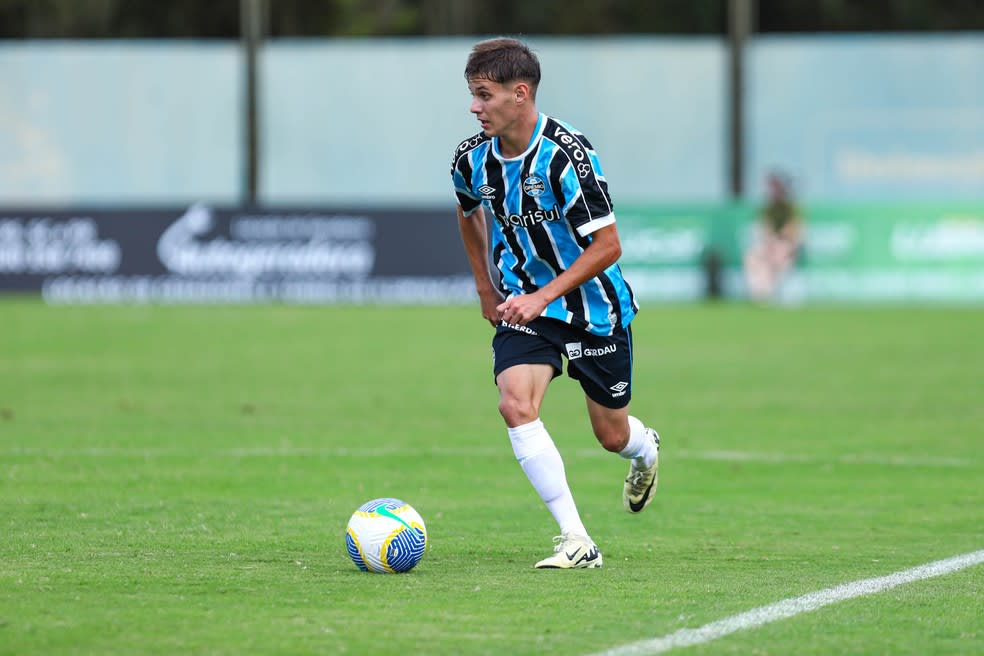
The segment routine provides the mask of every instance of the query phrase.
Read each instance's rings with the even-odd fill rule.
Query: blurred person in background
[[[750,298],[756,302],[767,302],[775,300],[784,278],[794,266],[802,249],[803,231],[803,222],[792,198],[791,183],[788,177],[777,171],[767,176],[767,201],[754,228],[751,243],[744,255],[743,262],[747,287]]]
[[[622,252],[607,182],[589,140],[572,126],[539,112],[534,101],[541,71],[537,57],[523,42],[499,37],[477,43],[471,51],[464,73],[472,99],[470,110],[481,124],[482,131],[458,144],[450,167],[462,240],[474,276],[483,317],[497,329],[493,338],[493,371],[499,391],[499,405],[517,461],[560,527],[553,554],[535,564],[536,568],[593,568],[602,566],[602,556],[582,522],[568,484],[562,457],[540,418],[540,408],[550,382],[563,372],[563,358],[567,358],[569,376],[581,382],[594,435],[605,449],[631,461],[623,487],[623,505],[631,513],[641,512],[650,502],[657,483],[659,436],[628,412],[632,379],[632,337],[629,325],[639,307],[616,262]],[[491,258],[500,272],[498,285],[492,278],[485,213],[492,214]]]

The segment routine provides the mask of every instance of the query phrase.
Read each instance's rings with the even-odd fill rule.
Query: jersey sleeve
[[[580,133],[562,131],[554,136],[567,156],[555,159],[551,172],[554,179],[554,188],[559,189],[566,218],[583,238],[605,226],[615,223],[614,210],[607,184],[597,155],[586,138]]]
[[[474,191],[471,184],[473,169],[470,154],[470,141],[466,140],[457,147],[452,158],[451,173],[452,182],[457,202],[466,216],[471,215],[481,204],[482,200]]]

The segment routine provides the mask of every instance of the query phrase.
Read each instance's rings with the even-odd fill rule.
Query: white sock
[[[626,459],[632,459],[638,468],[648,468],[655,462],[658,452],[656,445],[649,437],[642,422],[633,416],[629,416],[628,421],[630,428],[629,440],[625,448],[619,452],[620,456]]]
[[[559,525],[561,533],[572,533],[584,536],[588,535],[579,515],[567,482],[562,458],[541,420],[537,419],[533,422],[507,429],[516,457],[531,483]]]

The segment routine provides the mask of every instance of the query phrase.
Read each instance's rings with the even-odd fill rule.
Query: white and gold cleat
[[[536,563],[535,568],[542,569],[597,568],[602,566],[603,560],[599,549],[589,537],[569,533],[553,538],[556,543],[553,555]]]
[[[650,427],[645,430],[656,443],[656,457],[651,466],[644,469],[639,469],[634,462],[630,465],[630,469],[624,483],[623,494],[623,503],[626,510],[632,513],[640,513],[651,501],[658,482],[659,449],[660,441],[658,434]]]

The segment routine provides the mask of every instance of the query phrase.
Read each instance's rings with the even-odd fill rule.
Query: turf
[[[634,413],[659,429],[664,442],[658,498],[640,517],[622,512],[620,494],[626,463],[595,445],[577,383],[562,377],[549,390],[542,416],[561,450],[581,513],[605,557],[603,570],[535,572],[530,565],[549,551],[556,526],[520,472],[498,415],[490,371],[490,330],[474,308],[49,306],[27,299],[0,302],[0,654],[399,654],[486,654],[589,653],[703,624],[800,594],[984,548],[984,345],[984,313],[974,309],[846,308],[767,309],[735,305],[647,307],[635,323]],[[692,654],[984,654],[984,567],[979,566],[839,604],[685,650]],[[406,575],[366,575],[349,562],[342,535],[349,516],[363,501],[385,495],[411,502],[427,522],[432,545],[419,566]]]

